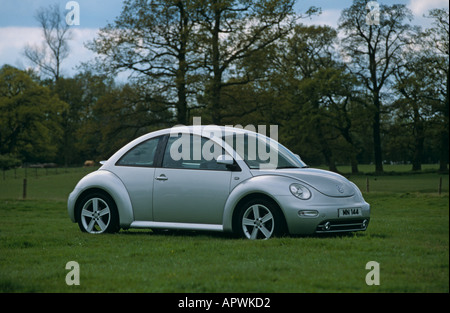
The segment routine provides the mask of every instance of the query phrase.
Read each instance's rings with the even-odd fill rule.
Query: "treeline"
[[[413,15],[405,5],[379,5],[380,15],[373,17],[366,7],[368,1],[354,0],[352,6],[343,10],[337,29],[327,26],[305,26],[301,20],[321,11],[313,7],[302,14],[294,13],[294,0],[185,0],[157,1],[127,0],[115,21],[101,29],[96,38],[86,44],[97,56],[96,60],[82,65],[73,77],[63,77],[59,69],[61,62],[71,53],[67,48],[69,28],[62,23],[51,22],[58,13],[54,6],[38,15],[46,37],[47,52],[31,46],[25,49],[27,57],[36,65],[35,70],[23,71],[5,64],[0,70],[0,167],[15,166],[22,162],[53,162],[63,165],[81,164],[86,159],[104,160],[129,140],[150,131],[179,124],[191,124],[193,117],[202,117],[202,124],[239,125],[279,125],[279,141],[301,156],[309,165],[327,164],[331,170],[336,170],[336,164],[352,164],[352,172],[358,172],[358,164],[375,163],[377,173],[381,173],[385,162],[411,163],[413,170],[421,170],[421,163],[440,163],[440,171],[448,171],[449,57],[449,33],[448,10],[435,9],[427,13],[432,25],[427,30],[411,24]],[[115,83],[115,77],[122,72],[130,74],[127,83]],[[55,48],[58,44],[64,48],[59,55]]]

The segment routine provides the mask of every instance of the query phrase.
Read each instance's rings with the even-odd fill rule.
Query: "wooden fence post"
[[[27,187],[27,180],[25,177],[23,180],[23,197],[24,201],[26,199]]]

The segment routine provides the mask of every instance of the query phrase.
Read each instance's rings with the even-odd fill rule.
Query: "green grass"
[[[26,195],[26,199],[59,200],[67,200],[68,195],[73,189],[78,181],[84,176],[94,170],[94,168],[78,168],[50,169],[34,168],[25,170],[21,168],[16,170],[9,170],[2,174],[0,172],[0,199],[22,199],[23,195],[23,181],[26,177],[27,182]]]
[[[383,164],[383,169],[386,174],[390,174],[392,173],[399,174],[412,173],[412,164]],[[371,164],[371,165],[367,164],[358,165],[358,170],[362,173],[373,175],[375,171],[375,165]],[[439,168],[439,164],[422,164],[422,172],[437,172]],[[351,173],[351,166],[347,165],[338,165],[337,168],[339,172],[346,173]],[[325,169],[327,167],[321,167]],[[419,173],[421,172],[416,172]]]
[[[251,241],[233,238],[227,235],[214,233],[174,232],[165,235],[155,234],[148,230],[130,230],[111,235],[89,235],[80,232],[77,225],[70,222],[66,208],[67,195],[87,169],[48,174],[36,177],[28,176],[29,192],[28,200],[21,200],[21,178],[7,177],[4,181],[0,180],[0,292],[288,292],[449,292],[449,215],[448,176],[443,176],[444,187],[441,195],[437,195],[438,174],[431,174],[369,177],[370,193],[364,192],[366,176],[349,177],[359,185],[372,208],[372,218],[367,231],[348,235],[332,236],[285,237],[262,241]],[[365,266],[368,261],[377,261],[380,265],[380,286],[367,286],[365,282],[366,271]],[[73,260],[80,264],[80,286],[67,286],[65,264]],[[19,185],[19,192],[15,191],[14,185]]]

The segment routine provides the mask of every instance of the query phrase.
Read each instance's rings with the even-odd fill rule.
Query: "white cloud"
[[[39,43],[39,39],[41,36],[41,32],[39,28],[25,27],[4,27],[0,29],[0,65],[8,64],[22,68],[24,59],[23,52],[24,47],[28,43],[32,45]]]
[[[302,23],[308,25],[328,25],[332,27],[337,28],[338,22],[339,19],[342,11],[341,9],[326,9],[328,10],[323,10],[321,14],[318,16],[313,16],[310,18],[306,18],[301,20]]]
[[[429,9],[438,8],[449,8],[449,4],[448,0],[429,0],[425,1],[421,0],[410,0],[409,7],[412,11],[415,16],[417,17],[421,17],[425,14],[428,14]]]
[[[32,46],[37,45],[41,45],[43,40],[41,29],[38,27],[2,27],[0,30],[0,66],[7,64],[23,69],[24,69],[30,66],[29,62],[23,54],[24,48],[27,44]],[[84,43],[93,39],[96,35],[99,29],[81,28],[72,28],[72,38],[69,42],[70,48],[70,52],[68,58],[63,61],[62,66],[63,75],[71,76],[76,72],[75,67],[86,61],[91,60],[94,56],[93,52],[84,47]]]
[[[432,19],[423,16],[428,16],[429,10],[437,8],[444,8],[449,9],[449,4],[447,0],[429,0],[425,1],[417,0],[410,0],[408,6],[411,10],[414,15],[414,23],[423,27],[423,28],[427,28],[432,26]]]
[[[72,40],[69,42],[70,46],[70,53],[68,58],[64,61],[63,65],[68,69],[75,71],[75,67],[81,64],[81,62],[85,62],[94,58],[96,55],[85,47],[85,43],[94,39],[98,33],[99,29],[82,28],[74,28],[73,31]]]

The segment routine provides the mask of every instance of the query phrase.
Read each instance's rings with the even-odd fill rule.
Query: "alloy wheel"
[[[111,211],[106,201],[98,197],[94,197],[86,201],[81,211],[81,221],[84,228],[88,233],[95,234],[102,233],[106,231],[110,223],[111,219]]]
[[[254,204],[246,209],[243,215],[242,220],[242,227],[245,237],[249,239],[267,239],[271,237],[274,231],[275,225],[274,217],[272,213],[266,206],[259,204]]]

